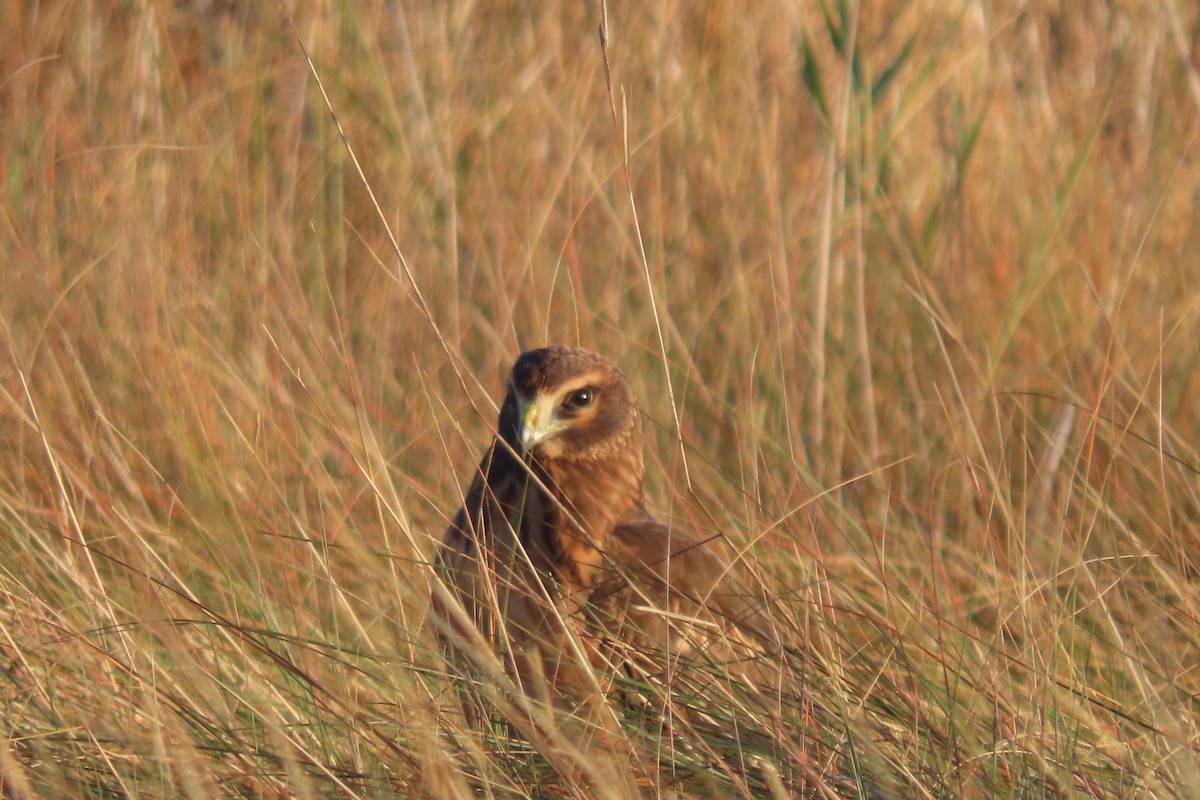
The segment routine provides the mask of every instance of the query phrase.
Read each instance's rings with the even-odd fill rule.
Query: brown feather
[[[645,509],[641,425],[633,392],[622,373],[600,356],[578,348],[555,346],[523,353],[514,366],[498,423],[497,437],[483,457],[463,505],[444,536],[438,558],[448,585],[486,640],[510,653],[509,664],[525,686],[543,679],[551,695],[579,702],[596,682],[585,673],[601,661],[594,642],[617,640],[644,653],[700,653],[732,662],[741,656],[749,639],[762,636],[765,626],[757,597],[711,544],[651,518]],[[538,403],[548,433],[526,453],[521,443],[522,414]],[[589,665],[575,663],[567,637],[578,634],[588,646]],[[592,402],[572,404],[572,393],[584,389],[592,395]],[[437,601],[433,610],[446,620],[454,619]],[[457,627],[448,622],[442,624],[443,636]],[[469,641],[468,632],[458,631],[457,642]]]

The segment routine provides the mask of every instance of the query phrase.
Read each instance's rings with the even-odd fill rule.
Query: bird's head
[[[603,357],[581,348],[562,346],[551,346],[525,352],[517,360],[512,370],[508,393],[501,411],[499,432],[517,452],[546,460],[594,461],[632,447],[640,450],[640,422],[632,390],[623,374]]]

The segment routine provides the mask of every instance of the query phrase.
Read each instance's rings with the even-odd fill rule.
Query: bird
[[[534,700],[566,710],[591,709],[582,716],[598,717],[617,677],[637,663],[643,675],[686,664],[729,663],[748,657],[767,624],[761,609],[762,594],[712,540],[653,517],[646,504],[642,421],[635,394],[626,376],[607,358],[577,346],[552,345],[523,352],[513,364],[491,444],[486,448],[460,507],[439,543],[436,564],[444,591],[435,592],[432,607],[443,643],[463,661],[480,663],[480,644],[491,647],[519,688]]]

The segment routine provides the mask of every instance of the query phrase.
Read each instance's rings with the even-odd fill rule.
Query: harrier
[[[713,544],[652,517],[645,507],[641,420],[633,392],[623,373],[601,356],[577,347],[551,346],[522,353],[513,366],[494,439],[482,458],[464,502],[444,536],[437,560],[448,592],[435,596],[434,612],[442,617],[439,629],[461,654],[481,638],[500,655],[526,695],[562,706],[591,702],[601,688],[596,676],[612,673],[633,658],[646,670],[696,661],[735,660],[756,617],[756,601]],[[450,596],[462,607],[451,609]]]

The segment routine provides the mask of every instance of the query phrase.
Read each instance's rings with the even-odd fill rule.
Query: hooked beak
[[[547,438],[557,432],[562,426],[553,413],[553,408],[544,409],[538,398],[530,401],[523,401],[519,407],[520,420],[517,433],[519,442],[524,452],[531,453],[535,447]]]

